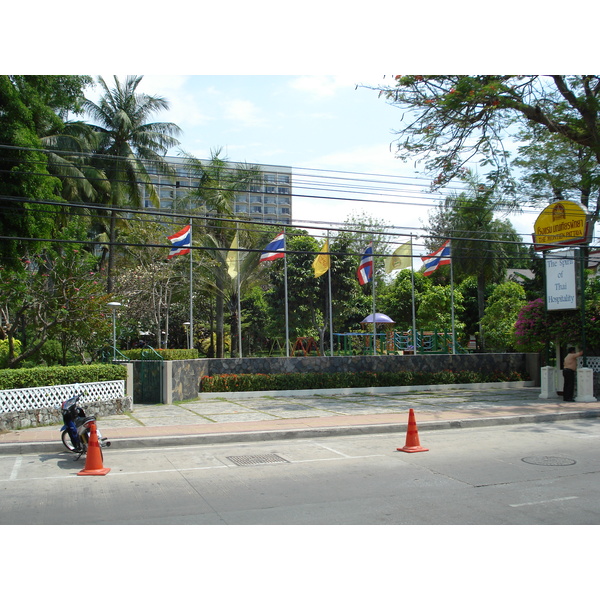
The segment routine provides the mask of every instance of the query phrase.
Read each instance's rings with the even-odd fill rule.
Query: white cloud
[[[296,90],[304,92],[318,99],[333,96],[341,88],[346,89],[354,87],[359,82],[355,77],[343,76],[313,75],[308,76],[301,76],[294,78],[290,81],[290,87]]]
[[[247,100],[229,100],[224,103],[224,117],[245,126],[259,126],[266,123],[266,119],[261,116],[259,108],[253,103]]]

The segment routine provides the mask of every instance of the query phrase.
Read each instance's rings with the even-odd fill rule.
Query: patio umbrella
[[[390,317],[382,313],[374,313],[376,314],[371,314],[364,318],[361,322],[361,324],[370,323],[377,323],[392,324],[396,323]]]

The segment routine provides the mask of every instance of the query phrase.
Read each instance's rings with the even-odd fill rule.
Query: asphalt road
[[[388,434],[168,448],[104,450],[104,466],[112,470],[105,476],[80,477],[75,474],[84,468],[83,459],[76,463],[68,453],[0,456],[0,524],[147,524],[328,525],[553,524],[600,524],[600,424],[592,420],[566,422],[421,432],[420,443],[428,452],[408,453],[396,451],[406,442],[396,434]]]

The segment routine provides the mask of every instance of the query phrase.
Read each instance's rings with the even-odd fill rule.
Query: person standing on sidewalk
[[[563,367],[563,376],[564,380],[563,395],[563,401],[574,401],[574,397],[575,375],[577,367],[577,359],[583,355],[583,351],[576,352],[574,347],[568,348],[568,353],[564,360]]]

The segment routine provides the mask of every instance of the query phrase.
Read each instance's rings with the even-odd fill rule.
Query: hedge
[[[119,352],[131,360],[159,360],[156,355],[158,353],[163,360],[187,360],[199,358],[199,353],[197,349],[153,349],[153,350],[141,348],[126,350]]]
[[[60,385],[106,381],[123,380],[127,379],[127,369],[125,365],[105,364],[94,364],[92,365],[81,365],[61,367],[50,367],[7,369],[0,370],[0,389],[11,389]]]
[[[351,373],[315,373],[251,374],[205,376],[201,378],[200,391],[207,392],[264,391],[269,390],[351,388],[399,386],[497,382],[527,380],[526,374],[516,372],[482,372],[445,370],[436,373],[407,371],[388,373],[363,372]]]

